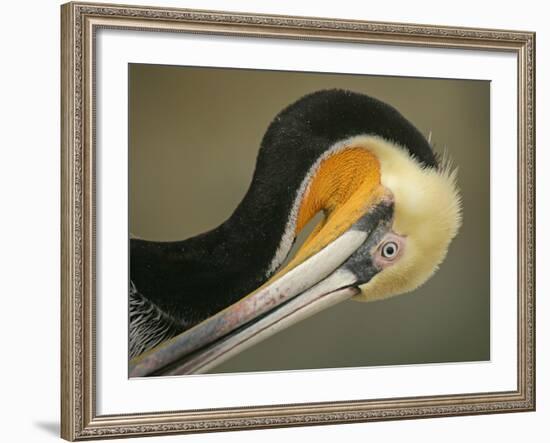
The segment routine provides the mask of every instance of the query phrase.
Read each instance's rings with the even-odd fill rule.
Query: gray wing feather
[[[178,334],[181,329],[169,316],[152,303],[138,291],[133,282],[130,282],[129,301],[129,358],[131,359],[164,341]]]

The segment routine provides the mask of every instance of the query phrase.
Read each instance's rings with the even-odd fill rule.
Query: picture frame
[[[159,8],[73,2],[62,6],[62,61],[62,130],[62,198],[61,407],[61,436],[70,441],[85,439],[295,426],[527,411],[535,410],[535,34],[530,32],[446,27],[442,26],[386,23]],[[97,102],[100,74],[97,70],[98,34],[101,30],[114,30],[123,34],[137,33],[212,36],[222,39],[258,39],[257,45],[274,40],[285,42],[326,42],[337,46],[351,43],[360,46],[377,45],[382,48],[421,48],[427,51],[458,50],[479,51],[488,55],[509,54],[515,58],[517,81],[513,96],[517,98],[517,133],[514,139],[517,162],[517,287],[513,295],[516,306],[517,341],[513,343],[515,354],[515,389],[495,390],[481,388],[477,391],[435,395],[387,396],[355,399],[345,398],[298,402],[292,399],[274,404],[262,403],[220,407],[213,404],[183,409],[174,409],[173,405],[145,411],[123,410],[119,412],[99,413],[99,406],[103,401],[98,394],[105,381],[98,382],[98,324],[97,273],[102,264],[97,261],[98,251],[105,239],[97,230],[97,214],[105,211],[97,197],[97,189],[106,178],[107,171],[98,170],[98,155]],[[199,378],[190,378],[187,385],[200,382]]]

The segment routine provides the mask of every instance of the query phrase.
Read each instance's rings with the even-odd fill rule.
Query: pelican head
[[[378,137],[360,136],[349,141],[349,146],[359,146],[372,152],[379,162],[380,174],[380,184],[392,197],[394,210],[391,228],[371,253],[373,264],[380,271],[367,282],[360,285],[361,293],[353,298],[359,301],[370,301],[410,292],[422,285],[432,276],[446,256],[451,240],[457,235],[461,222],[461,202],[456,183],[456,169],[452,169],[449,160],[443,161],[435,167],[426,167],[421,164],[402,147]]]

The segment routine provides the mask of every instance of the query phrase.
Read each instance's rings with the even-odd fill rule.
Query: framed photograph
[[[535,196],[535,34],[530,32],[355,21],[68,2],[62,9],[62,438],[72,440],[524,411],[535,410]]]

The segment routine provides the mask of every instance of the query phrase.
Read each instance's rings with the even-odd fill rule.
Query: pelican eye
[[[393,241],[388,241],[382,245],[381,254],[382,252],[382,257],[386,258],[387,259],[391,259],[395,258],[398,252],[399,247],[397,243]]]

